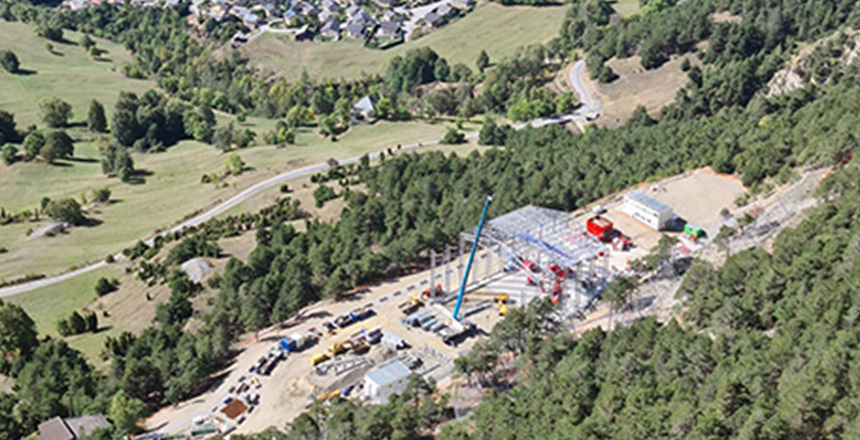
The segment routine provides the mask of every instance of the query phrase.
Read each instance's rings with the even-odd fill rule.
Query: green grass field
[[[149,173],[144,184],[130,185],[102,176],[97,146],[87,143],[76,144],[75,161],[63,161],[60,166],[50,166],[43,163],[17,163],[11,166],[0,164],[0,185],[5,189],[0,205],[10,212],[37,207],[41,198],[79,197],[97,188],[111,186],[114,203],[98,208],[92,216],[102,223],[96,226],[72,228],[69,233],[50,238],[26,238],[26,232],[46,223],[20,223],[0,227],[0,245],[7,248],[8,252],[0,255],[0,279],[10,279],[31,273],[57,274],[75,265],[100,259],[154,233],[156,229],[164,228],[197,211],[213,206],[254,183],[281,172],[307,164],[323,162],[329,158],[345,158],[394,146],[441,138],[452,124],[448,122],[429,123],[415,121],[398,123],[382,122],[372,125],[354,127],[336,142],[323,138],[310,128],[301,130],[297,137],[297,145],[280,149],[273,146],[259,146],[237,151],[243,160],[254,169],[228,181],[230,186],[222,188],[200,183],[201,175],[223,171],[226,155],[211,146],[191,141],[182,142],[163,153],[134,154],[135,167]],[[249,118],[248,127],[264,131],[273,122]],[[469,131],[477,130],[475,123],[464,127]]]
[[[481,3],[473,12],[458,20],[419,39],[384,51],[364,48],[360,41],[348,39],[333,43],[296,42],[288,37],[271,34],[264,35],[247,44],[243,49],[243,53],[250,58],[253,64],[291,79],[298,78],[304,68],[313,78],[359,78],[363,72],[380,73],[392,57],[403,54],[411,48],[426,46],[431,47],[451,64],[463,63],[474,70],[477,57],[481,50],[486,50],[494,62],[512,53],[516,48],[536,43],[544,43],[557,35],[565,14],[566,6],[531,7],[519,6],[506,7],[493,3]]]
[[[27,293],[5,298],[3,300],[20,306],[35,320],[39,334],[57,336],[56,323],[61,319],[66,318],[75,310],[80,311],[98,297],[94,291],[95,282],[101,277],[116,277],[120,275],[120,269],[116,267],[105,267],[74,278],[58,284],[41,288]]]
[[[66,31],[65,36],[69,43],[50,42],[54,47],[52,54],[44,46],[49,40],[36,36],[31,25],[19,23],[3,22],[0,26],[0,49],[8,49],[15,52],[25,73],[13,75],[0,71],[0,109],[14,113],[20,129],[39,122],[37,102],[44,97],[57,96],[73,105],[74,120],[80,121],[86,118],[89,103],[93,98],[101,101],[110,113],[120,90],[140,93],[155,87],[153,82],[126,78],[119,73],[119,66],[132,59],[122,46],[102,39],[96,39],[98,47],[108,52],[102,55],[105,61],[94,61],[77,42],[82,34]]]

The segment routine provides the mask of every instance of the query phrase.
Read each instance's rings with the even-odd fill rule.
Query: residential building
[[[320,32],[322,36],[329,38],[336,39],[340,34],[341,24],[336,18],[332,18],[327,21],[323,25]]]
[[[379,24],[378,30],[378,35],[390,38],[395,38],[399,37],[401,32],[400,25],[398,22],[390,21],[384,21]]]
[[[40,440],[75,440],[88,437],[98,428],[109,428],[110,424],[102,414],[96,414],[64,419],[60,417],[55,417],[47,421],[40,424],[38,428]]]
[[[334,14],[340,11],[341,9],[340,5],[336,1],[332,0],[324,0],[319,4],[323,10],[328,12]]]
[[[392,9],[388,9],[382,16],[382,21],[389,21],[394,22],[401,23],[406,20],[406,17],[402,14]]]
[[[357,119],[361,119],[368,120],[375,118],[376,104],[376,100],[369,96],[364,96],[366,97],[361,98],[357,103],[353,105],[352,112],[353,118]]]
[[[354,38],[362,39],[366,38],[365,26],[358,22],[352,21],[346,24],[346,31],[348,36]]]
[[[434,12],[430,12],[425,15],[423,19],[426,24],[431,27],[439,27],[445,23],[445,19],[441,16]]]

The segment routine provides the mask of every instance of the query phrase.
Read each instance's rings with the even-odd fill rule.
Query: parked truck
[[[304,349],[306,344],[306,335],[299,333],[294,333],[281,339],[280,345],[283,350],[288,353],[294,352],[298,352]]]

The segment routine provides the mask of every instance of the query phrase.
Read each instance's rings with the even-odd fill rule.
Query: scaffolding
[[[563,319],[568,319],[581,313],[602,291],[611,276],[608,262],[609,248],[586,230],[570,213],[528,205],[490,220],[485,226],[478,243],[481,248],[501,258],[507,271],[524,270],[535,284],[546,287],[559,283],[562,292],[559,304]],[[461,234],[462,241],[474,241],[476,227]],[[560,270],[564,275],[559,278]]]

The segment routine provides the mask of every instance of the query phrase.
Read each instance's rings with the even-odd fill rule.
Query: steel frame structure
[[[561,308],[563,317],[568,318],[578,313],[595,299],[603,289],[611,276],[608,265],[609,248],[586,230],[571,214],[561,211],[528,205],[495,218],[485,224],[478,243],[480,247],[497,255],[504,261],[506,266],[526,271],[539,283],[549,283],[557,276],[547,268],[556,264],[568,273],[564,278]],[[474,242],[476,228],[460,234],[463,241]],[[536,270],[528,270],[527,260],[536,263]],[[581,295],[585,296],[585,301],[581,301]]]

